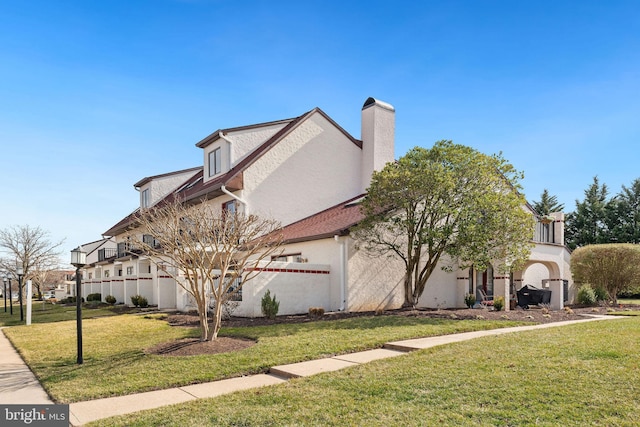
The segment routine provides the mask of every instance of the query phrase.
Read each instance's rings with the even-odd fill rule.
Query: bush
[[[75,304],[76,302],[76,297],[74,296],[70,296],[60,301],[61,304]],[[85,298],[81,298],[81,302],[85,302]]]
[[[138,301],[139,305],[141,308],[145,308],[149,306],[147,298],[143,296],[139,296]]]
[[[312,317],[321,317],[323,316],[325,312],[324,308],[320,307],[310,307],[309,310],[309,315]]]
[[[499,296],[494,299],[494,301],[493,306],[496,311],[501,311],[504,309],[505,301],[504,297],[503,296]]]
[[[132,303],[135,307],[139,307],[143,308],[148,307],[148,301],[144,296],[138,295],[134,295],[130,297]]]
[[[116,303],[117,300],[116,299],[113,295],[107,295],[105,298],[105,300],[107,303],[112,305]]]
[[[596,302],[596,295],[593,289],[588,285],[582,285],[579,289],[577,295],[577,303],[584,305],[594,305]]]
[[[270,290],[267,290],[262,299],[261,304],[262,314],[266,317],[270,319],[274,319],[278,313],[279,307],[279,303],[276,299],[276,296],[271,297]]]
[[[468,308],[472,308],[476,303],[476,299],[475,295],[471,294],[466,294],[464,300],[465,303]]]
[[[609,297],[607,291],[602,286],[598,286],[594,288],[594,292],[596,299],[596,301],[608,301]]]
[[[102,296],[101,293],[91,293],[93,294],[89,294],[86,299],[88,302],[93,301],[98,301],[98,302],[102,300]]]

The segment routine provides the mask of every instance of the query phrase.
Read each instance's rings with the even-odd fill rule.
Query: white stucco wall
[[[254,128],[241,129],[224,135],[231,143],[225,139],[221,138],[204,148],[203,153],[204,177],[204,182],[216,177],[210,177],[208,168],[209,154],[220,146],[222,157],[222,173],[226,172],[244,158],[261,144],[269,139],[284,127],[287,123],[282,123],[274,125]]]
[[[145,189],[149,189],[149,206],[153,205],[186,181],[190,177],[194,175],[198,172],[196,171],[183,172],[185,173],[173,174],[168,176],[155,178],[151,181],[143,186],[139,188],[140,200],[140,206],[142,206],[142,193]]]
[[[361,149],[325,119],[320,113],[315,113],[259,159],[244,172],[244,187],[243,196],[248,202],[249,212],[277,219],[284,225],[294,222],[354,197],[360,193],[360,161]]]

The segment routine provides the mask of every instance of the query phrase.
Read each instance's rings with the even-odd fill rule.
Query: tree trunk
[[[207,340],[210,341],[216,340],[218,336],[218,333],[221,327],[222,309],[222,304],[220,298],[216,298],[214,306],[214,311],[212,315],[212,324],[209,330],[209,335],[207,336]]]

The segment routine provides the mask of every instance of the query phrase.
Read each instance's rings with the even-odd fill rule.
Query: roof
[[[291,243],[315,240],[332,237],[336,235],[344,235],[348,234],[350,228],[358,223],[365,217],[361,211],[359,201],[365,196],[363,194],[318,213],[286,226],[280,231],[283,237],[284,243]]]
[[[281,129],[245,157],[227,172],[216,178],[205,182],[203,168],[179,186],[176,190],[157,203],[167,202],[173,199],[179,194],[186,202],[214,198],[224,194],[223,187],[230,192],[243,189],[243,172],[257,160],[297,128],[303,122],[314,114],[319,114],[339,130],[353,143],[362,149],[362,141],[354,138],[325,113],[317,107],[295,118],[240,127],[218,130],[196,144],[199,148],[203,148],[220,138],[220,133],[225,133],[264,126],[286,123]],[[139,213],[139,209],[136,210],[113,226],[102,235],[107,236],[113,236],[125,231],[134,222],[135,216]],[[141,180],[136,185],[145,181]],[[180,173],[185,171],[173,172]],[[157,176],[163,176],[167,174]]]
[[[155,179],[162,178],[170,176],[177,175],[190,172],[194,172],[202,168],[200,165],[199,167],[195,167],[167,173],[146,177],[134,184],[134,188],[139,188],[151,181]]]

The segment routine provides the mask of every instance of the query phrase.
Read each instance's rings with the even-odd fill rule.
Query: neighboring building
[[[260,300],[268,288],[280,300],[280,314],[305,313],[311,307],[322,307],[327,311],[341,310],[360,311],[401,307],[403,300],[402,287],[403,267],[400,262],[386,258],[374,259],[357,249],[348,229],[362,218],[357,204],[369,185],[372,173],[394,159],[395,109],[390,105],[369,97],[362,108],[361,140],[354,138],[318,107],[295,118],[216,131],[196,144],[203,152],[203,166],[145,178],[133,185],[140,193],[140,208],[146,208],[175,193],[191,201],[205,200],[217,208],[269,217],[282,222],[285,239],[282,255],[275,258],[267,270],[243,287],[235,315],[260,317]],[[426,307],[463,307],[465,293],[475,293],[482,288],[488,295],[504,295],[506,299],[525,283],[541,286],[543,282],[552,288],[559,299],[554,305],[560,307],[563,299],[557,290],[570,283],[569,254],[563,243],[563,216],[559,213],[550,224],[537,224],[536,245],[524,270],[507,277],[490,271],[480,272],[454,269],[452,274],[437,270],[430,279],[419,305]],[[104,233],[112,246],[99,249],[97,258],[88,261],[83,280],[83,294],[98,293],[115,296],[118,302],[128,304],[132,295],[144,295],[152,305],[183,310],[194,308],[189,296],[169,277],[158,270],[144,254],[134,255],[125,235],[133,227],[136,210]]]

